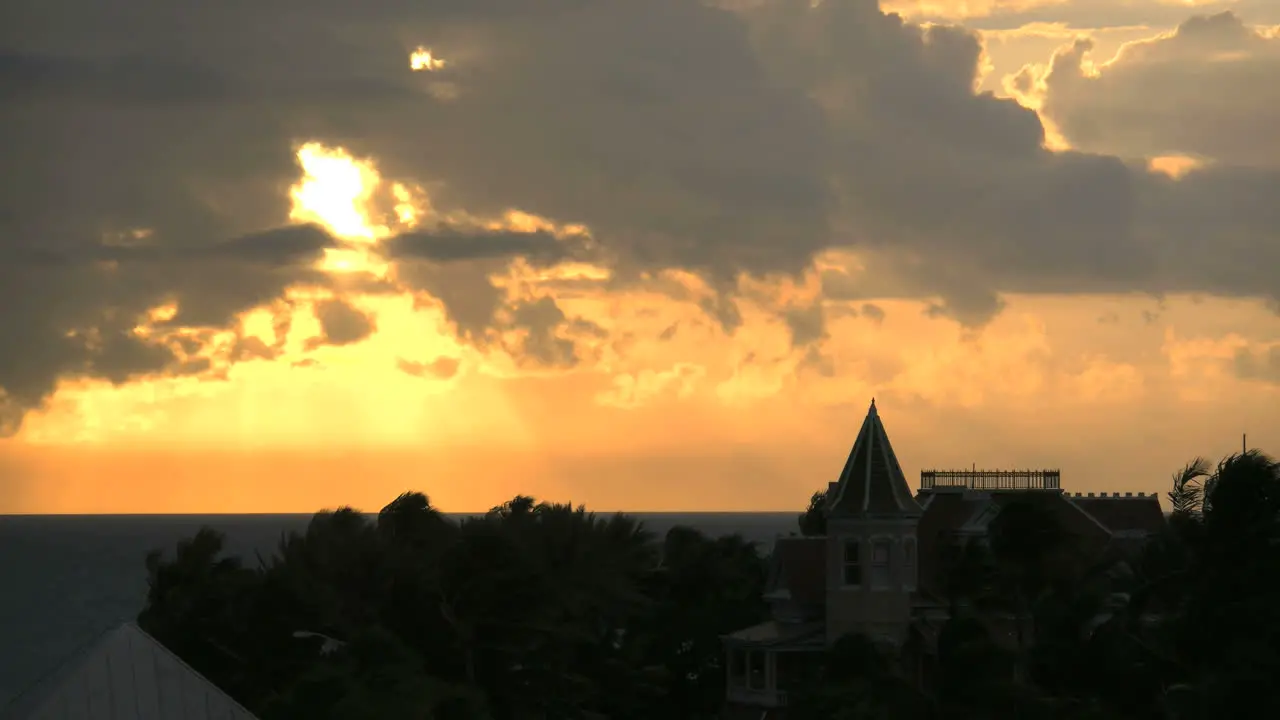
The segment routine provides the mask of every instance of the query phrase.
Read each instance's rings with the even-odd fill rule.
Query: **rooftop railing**
[[[925,470],[921,472],[920,489],[925,490],[952,488],[979,490],[1060,490],[1060,471],[1048,469],[1032,470]]]

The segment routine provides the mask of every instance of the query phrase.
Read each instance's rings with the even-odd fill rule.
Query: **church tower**
[[[873,399],[852,449],[837,482],[829,485],[826,509],[827,559],[827,643],[832,643],[845,634],[857,632],[897,643],[902,641],[911,620],[912,598],[917,585],[918,567],[917,526],[923,510],[915,500],[889,440]]]

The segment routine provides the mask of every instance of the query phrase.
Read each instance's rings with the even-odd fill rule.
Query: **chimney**
[[[1095,493],[1093,492],[1089,492],[1087,495],[1087,497],[1091,498],[1095,497]]]
[[[1133,493],[1131,492],[1126,492],[1125,495],[1125,497],[1129,498],[1133,497]]]

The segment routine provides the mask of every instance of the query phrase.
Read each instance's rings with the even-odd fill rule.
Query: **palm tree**
[[[376,522],[377,532],[388,542],[395,546],[411,548],[416,551],[428,550],[451,538],[454,527],[431,503],[430,499],[421,492],[406,492],[401,494],[379,512]]]
[[[1178,652],[1193,673],[1189,686],[1178,691],[1180,708],[1217,706],[1225,713],[1244,712],[1242,701],[1246,695],[1256,707],[1246,712],[1280,713],[1280,696],[1272,681],[1280,671],[1280,658],[1275,649],[1280,637],[1280,514],[1280,464],[1258,451],[1250,451],[1226,457],[1204,483],[1201,531],[1191,554],[1184,588],[1186,602],[1180,613],[1177,637]]]
[[[1174,474],[1168,498],[1173,509],[1167,531],[1149,543],[1133,568],[1127,606],[1094,632],[1094,661],[1100,671],[1099,680],[1110,680],[1118,689],[1110,696],[1132,714],[1145,701],[1142,711],[1151,716],[1188,718],[1257,713],[1269,702],[1280,713],[1280,704],[1268,678],[1280,671],[1280,660],[1273,648],[1280,635],[1280,585],[1275,582],[1280,570],[1280,466],[1260,452],[1250,451],[1227,457],[1212,469],[1207,461],[1198,457]],[[1253,708],[1229,709],[1247,697]]]
[[[1203,502],[1205,498],[1205,481],[1211,478],[1210,468],[1207,460],[1198,456],[1173,475],[1172,488],[1168,493],[1173,515],[1185,517],[1199,517],[1203,508]]]
[[[297,627],[295,614],[278,612],[281,605],[292,606],[292,600],[278,590],[267,571],[244,568],[239,558],[225,555],[223,535],[204,527],[191,538],[179,542],[172,558],[154,550],[146,558],[150,586],[146,603],[138,618],[138,624],[218,686],[249,707],[268,695],[279,682],[310,662],[315,654],[288,636]]]
[[[442,641],[451,630],[439,610],[442,596],[441,579],[441,560],[458,539],[458,527],[436,509],[425,494],[407,491],[380,510],[375,525],[378,546],[384,571],[376,594],[380,600],[380,623],[422,655],[433,672],[447,672],[451,664],[451,655],[443,650],[450,644]]]
[[[826,534],[826,513],[827,495],[826,491],[817,491],[811,496],[809,504],[804,513],[800,514],[797,519],[801,535],[808,536],[821,536]]]

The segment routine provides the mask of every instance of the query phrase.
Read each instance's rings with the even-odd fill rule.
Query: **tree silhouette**
[[[582,507],[518,496],[481,516],[454,521],[441,514],[422,493],[404,493],[372,517],[347,509],[317,512],[305,530],[283,536],[275,553],[251,568],[225,554],[223,536],[207,528],[146,560],[149,593],[138,623],[177,654],[266,720],[277,718],[415,718],[424,720],[697,719],[715,717],[724,701],[725,673],[721,635],[767,620],[764,562],[753,545],[738,536],[711,538],[689,528],[675,528],[659,539],[626,514],[597,516]],[[949,617],[936,636],[936,679],[924,692],[893,649],[862,636],[846,637],[820,656],[821,672],[790,692],[792,720],[844,718],[1178,718],[1280,715],[1280,464],[1259,451],[1229,456],[1215,466],[1197,458],[1173,476],[1170,523],[1138,552],[1080,550],[1042,498],[1006,501],[983,538],[936,537]],[[815,493],[799,522],[805,534],[822,532],[824,493]],[[997,639],[1012,626],[1016,643]]]
[[[826,534],[826,520],[825,509],[827,501],[826,491],[818,491],[811,496],[809,504],[805,511],[798,516],[798,524],[801,535],[808,536],[821,536]]]

